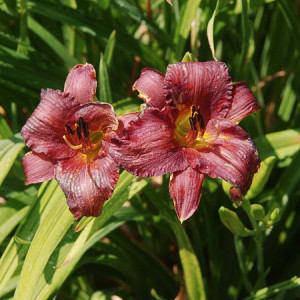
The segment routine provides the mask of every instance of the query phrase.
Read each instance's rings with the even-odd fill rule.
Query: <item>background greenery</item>
[[[113,294],[125,299],[187,299],[242,299],[299,299],[300,291],[300,208],[299,204],[300,188],[300,102],[299,56],[300,44],[300,3],[295,0],[218,0],[172,0],[173,7],[163,0],[47,0],[0,0],[0,256],[0,299],[110,299]],[[181,225],[176,217],[168,190],[168,176],[151,180],[135,178],[123,171],[113,198],[106,203],[103,213],[98,219],[86,218],[76,223],[69,212],[62,192],[55,181],[25,187],[21,158],[27,150],[19,134],[22,126],[38,104],[41,88],[62,89],[69,70],[77,63],[91,62],[97,70],[99,89],[97,95],[99,99],[113,104],[118,115],[139,109],[141,102],[131,88],[142,67],[152,67],[164,72],[168,63],[181,61],[186,51],[190,51],[197,61],[212,60],[212,54],[208,40],[217,59],[227,63],[233,81],[246,81],[260,103],[261,112],[247,118],[241,124],[256,141],[263,164],[243,204],[233,204],[226,194],[228,186],[217,180],[206,179],[201,203],[195,215]]]

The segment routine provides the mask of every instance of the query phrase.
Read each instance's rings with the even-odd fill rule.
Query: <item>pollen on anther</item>
[[[74,135],[74,132],[73,131],[68,124],[65,124],[65,127],[67,131],[70,135]]]
[[[83,128],[83,126],[84,122],[82,117],[80,116],[78,121],[79,125],[79,128]]]
[[[84,136],[86,137],[84,138],[88,138],[89,137],[89,133],[88,124],[85,122],[83,122],[83,126],[82,127]]]
[[[81,140],[82,136],[81,135],[81,131],[80,127],[76,127],[76,133],[79,140]]]
[[[196,130],[196,128],[195,119],[193,117],[189,117],[189,119],[190,125],[192,130]]]

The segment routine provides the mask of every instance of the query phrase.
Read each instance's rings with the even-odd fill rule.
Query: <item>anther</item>
[[[79,140],[80,141],[82,137],[81,134],[80,124],[79,127],[76,127],[76,133]]]
[[[73,131],[68,124],[65,124],[65,127],[67,131],[70,135],[74,135],[74,132]]]
[[[196,130],[196,128],[195,119],[193,117],[189,117],[189,119],[190,125],[192,130]]]
[[[88,124],[86,122],[83,122],[83,126],[82,127],[83,133],[86,139],[87,138],[89,137],[89,133]]]
[[[84,122],[82,117],[80,116],[78,121],[79,125],[79,127],[80,129],[84,127],[83,126]]]
[[[204,120],[201,114],[200,113],[200,108],[198,105],[197,114],[197,119],[200,125],[200,128],[203,129],[204,129],[205,125]]]
[[[194,105],[192,107],[192,116],[193,118],[196,111],[196,109]]]

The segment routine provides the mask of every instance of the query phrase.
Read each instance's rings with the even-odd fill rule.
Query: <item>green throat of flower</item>
[[[180,113],[179,117],[177,118],[176,123],[175,137],[181,146],[197,149],[202,148],[209,147],[210,143],[217,139],[219,135],[220,131],[218,126],[216,124],[217,133],[213,136],[208,133],[205,129],[205,124],[204,119],[200,112],[200,107],[196,108],[193,104],[188,111],[184,111]]]
[[[94,132],[90,131],[87,122],[86,123],[80,115],[77,123],[70,125],[65,123],[66,134],[62,137],[66,143],[70,148],[74,150],[79,150],[83,154],[86,161],[90,163],[98,153],[102,146],[102,141],[104,137],[104,133],[101,131]]]

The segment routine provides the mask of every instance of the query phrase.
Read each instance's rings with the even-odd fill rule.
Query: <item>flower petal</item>
[[[204,118],[205,124],[212,118],[221,118],[225,117],[232,103],[232,82],[225,64],[221,62],[208,61],[210,62],[193,62],[172,64],[168,66],[164,83],[165,95],[167,100],[173,99],[175,103],[178,107],[183,106],[189,109],[193,104],[196,108],[199,106],[201,115]],[[180,108],[181,110],[185,108]]]
[[[135,82],[133,86],[133,90],[138,90],[140,99],[143,99],[148,106],[158,107],[161,108],[166,105],[163,87],[163,83],[165,75],[156,70],[148,68],[144,68],[141,73],[139,79]]]
[[[77,219],[83,216],[93,216],[97,217],[101,214],[104,202],[111,197],[119,177],[119,169],[116,163],[108,156],[103,153],[91,163],[87,164],[82,154],[78,153],[77,155],[69,159],[59,161],[58,166],[56,169],[56,178],[66,196],[69,207],[75,219]]]
[[[66,93],[70,93],[73,96],[82,104],[84,104],[93,101],[95,97],[96,91],[97,86],[96,75],[94,68],[91,64],[84,64],[86,65],[79,64],[72,68],[69,73],[66,80],[64,90]]]
[[[138,118],[130,122],[128,127],[125,130],[124,138],[111,138],[112,145],[109,148],[110,155],[125,169],[135,175],[146,177],[156,176],[185,169],[188,165],[183,152],[178,142],[174,138],[175,120],[177,113],[177,109],[170,107],[166,107],[161,110],[157,108],[147,108],[140,114]]]
[[[234,123],[238,123],[247,116],[255,112],[259,111],[259,106],[254,96],[250,90],[247,86],[245,82],[238,82],[233,85],[233,99],[232,106],[227,115],[226,118],[227,119]]]
[[[41,91],[41,102],[35,110],[22,129],[21,134],[24,139],[27,146],[35,152],[44,154],[54,159],[60,159],[73,156],[75,153],[65,142],[62,137],[66,134],[65,124],[67,115],[70,110],[79,105],[79,102],[73,97],[62,92],[49,89]]]
[[[207,146],[200,147],[197,149],[189,148],[185,149],[189,163],[195,168],[197,166],[199,171],[213,178],[218,177],[229,182],[240,190],[243,194],[247,191],[251,184],[254,173],[256,173],[260,165],[260,160],[257,153],[257,150],[253,141],[242,128],[226,120],[211,120],[207,125],[207,127],[205,135],[209,134],[213,140],[213,141],[207,143]]]
[[[22,158],[22,162],[24,169],[24,171],[26,178],[25,184],[28,185],[33,183],[37,183],[49,180],[55,177],[54,170],[56,161],[50,158],[43,154],[39,154],[34,152],[29,152],[25,154],[26,155]]]
[[[68,122],[72,127],[74,123],[78,123],[80,115],[88,125],[90,131],[102,131],[104,132],[110,129],[116,130],[118,127],[118,120],[113,108],[109,103],[99,102],[93,102],[77,107],[68,114],[67,118]]]
[[[129,113],[125,114],[118,118],[118,129],[115,131],[113,131],[109,134],[110,138],[122,137],[127,134],[125,130],[127,126],[128,127],[130,122],[136,119],[137,120],[140,113],[141,112],[131,112],[133,113]]]
[[[169,188],[171,197],[173,198],[175,209],[179,219],[182,222],[192,216],[199,204],[202,193],[202,183],[205,177],[205,176],[196,170],[190,167],[182,171],[175,172],[171,178]]]

